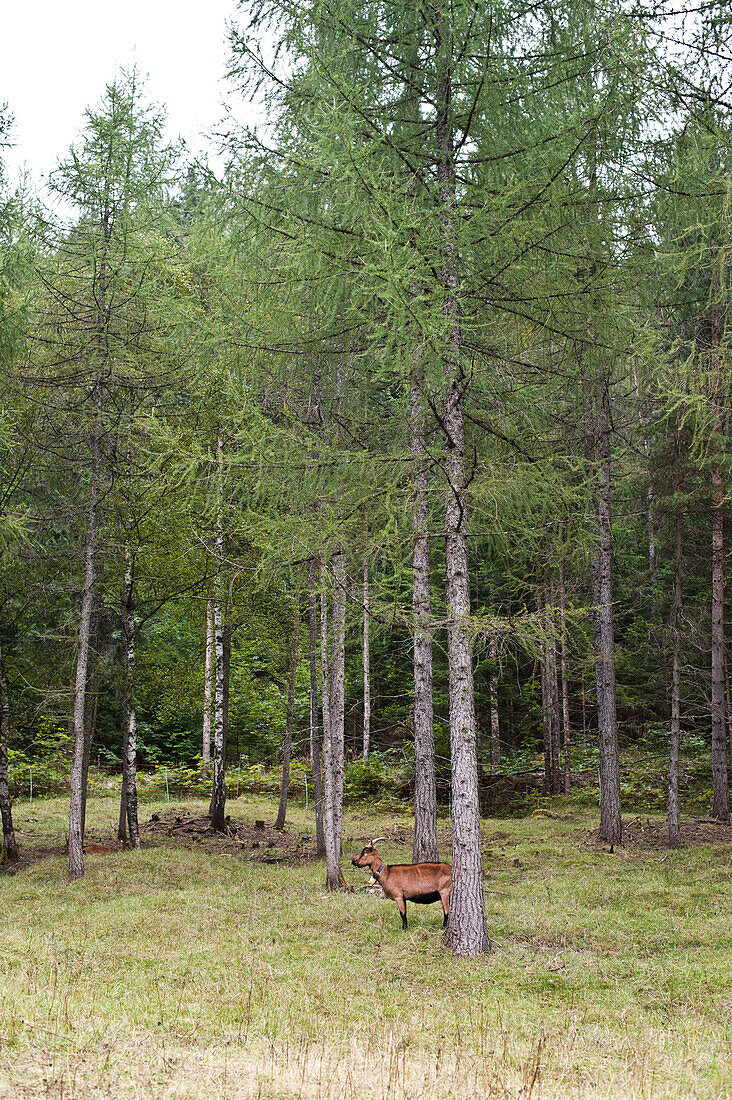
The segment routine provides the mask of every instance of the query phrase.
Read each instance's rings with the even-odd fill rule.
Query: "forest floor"
[[[732,1098],[732,830],[701,820],[687,823],[685,849],[665,851],[661,818],[628,818],[626,845],[611,852],[595,840],[593,815],[560,801],[549,816],[483,821],[486,904],[494,953],[472,963],[454,959],[442,948],[440,906],[409,906],[410,931],[402,933],[395,905],[366,891],[367,878],[349,860],[372,835],[387,838],[379,847],[389,863],[410,860],[410,818],[405,814],[348,810],[344,826],[344,873],[352,892],[325,894],[323,866],[312,858],[312,818],[298,805],[291,807],[284,835],[269,828],[277,808],[272,801],[245,795],[229,804],[231,835],[219,838],[206,831],[204,802],[143,804],[143,850],[88,854],[85,879],[69,885],[63,852],[67,806],[61,798],[19,803],[14,810],[26,861],[17,872],[0,878],[0,1098],[192,1100],[341,1100],[469,1100]],[[88,807],[88,842],[113,848],[117,805],[100,797]]]

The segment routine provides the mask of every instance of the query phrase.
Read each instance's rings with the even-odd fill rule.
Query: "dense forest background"
[[[0,686],[10,795],[63,782],[82,793],[91,775],[145,774],[211,788],[210,741],[242,783],[262,782],[293,748],[292,787],[313,797],[313,745],[325,693],[346,754],[346,795],[409,800],[424,760],[426,722],[433,720],[437,800],[450,805],[451,748],[473,696],[480,804],[498,814],[570,788],[662,810],[668,800],[728,821],[730,694],[724,628],[730,464],[729,440],[732,151],[728,8],[708,2],[687,13],[658,4],[453,4],[274,0],[247,8],[230,32],[232,89],[257,98],[267,119],[256,133],[223,126],[214,138],[227,166],[217,173],[164,140],[164,117],[135,71],[118,74],[82,122],[78,140],[50,180],[54,201],[4,187],[0,209],[0,360],[4,401],[0,429]],[[2,141],[12,141],[12,103],[2,113]]]

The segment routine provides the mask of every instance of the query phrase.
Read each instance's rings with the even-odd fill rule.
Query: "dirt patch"
[[[632,850],[668,850],[668,824],[664,821],[654,821],[639,817],[623,823],[623,847]],[[697,818],[681,822],[680,828],[682,847],[693,848],[706,845],[717,845],[732,844],[732,827],[707,818]],[[583,830],[580,836],[581,847],[594,845],[608,848],[607,843],[599,839],[597,830]]]
[[[22,844],[22,839],[19,835],[19,831],[15,830],[19,841],[20,857],[17,861],[7,862],[0,865],[0,874],[14,875],[46,859],[63,857],[67,855],[66,845],[36,845],[26,846]]]
[[[165,816],[154,814],[141,827],[141,838],[157,844],[173,839],[187,847],[203,848],[207,853],[222,852],[236,852],[251,860],[270,864],[283,863],[293,865],[315,859],[315,837],[299,832],[293,833],[277,830],[262,820],[247,822],[227,817],[225,830],[222,834],[212,829],[208,816],[192,816],[183,809],[173,809]]]

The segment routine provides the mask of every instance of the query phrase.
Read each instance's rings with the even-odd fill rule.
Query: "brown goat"
[[[351,861],[354,866],[363,868],[369,867],[387,897],[396,902],[402,918],[402,929],[407,930],[406,904],[407,900],[420,904],[426,904],[441,901],[444,915],[443,928],[447,927],[452,876],[451,866],[444,863],[424,863],[386,866],[375,846],[373,840],[369,845],[365,846],[360,854]]]

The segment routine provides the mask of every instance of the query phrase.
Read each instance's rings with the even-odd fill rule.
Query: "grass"
[[[594,818],[566,807],[556,817],[484,822],[487,911],[495,952],[476,962],[455,961],[440,946],[440,906],[409,907],[410,931],[403,935],[394,905],[364,892],[325,895],[321,864],[266,865],[255,852],[205,852],[201,845],[169,845],[87,859],[87,874],[79,884],[67,884],[65,859],[46,859],[0,882],[0,908],[4,932],[0,966],[0,1098],[71,1100],[95,1097],[195,1100],[314,1098],[415,1098],[727,1098],[732,1097],[732,846],[726,844],[676,852],[602,851],[586,839]],[[344,864],[347,881],[361,887],[365,877],[347,862],[364,837],[388,834],[383,853],[390,862],[409,859],[409,817],[352,811],[346,816]],[[59,799],[16,806],[21,842],[26,846],[64,841],[66,804]],[[95,798],[87,811],[92,839],[114,835],[116,804]],[[229,804],[234,818],[274,818],[275,804],[249,795]],[[310,832],[312,824],[295,805],[287,829]],[[144,813],[170,811],[164,803],[145,805]]]

